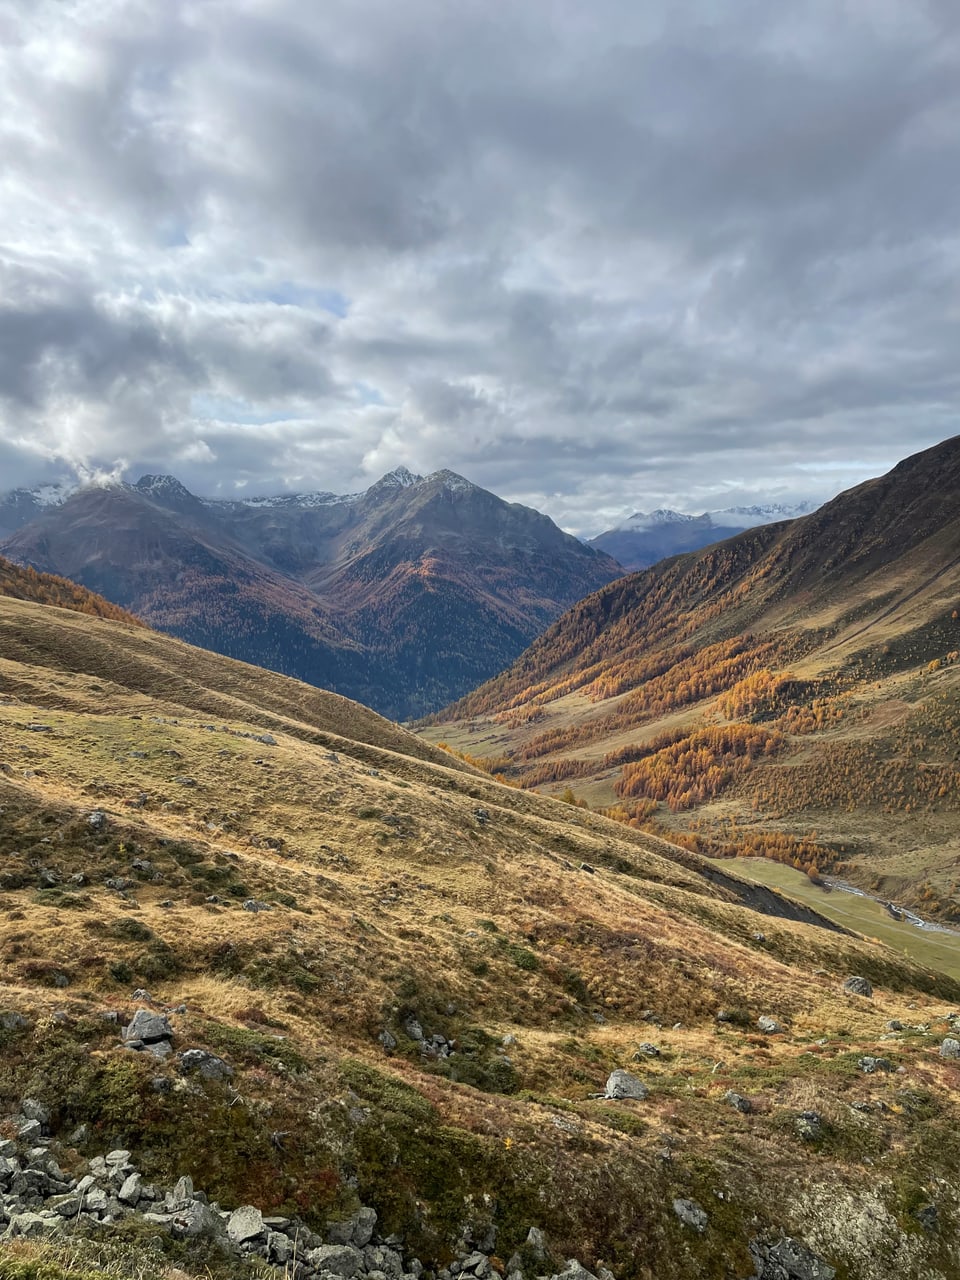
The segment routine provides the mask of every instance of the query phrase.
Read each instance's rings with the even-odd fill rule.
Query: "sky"
[[[510,499],[538,507],[575,532],[595,533],[635,510],[669,506],[692,512],[739,503],[827,497],[960,430],[960,9],[953,0],[645,0],[322,0],[0,0],[0,490],[77,472],[89,476],[173,472],[195,493],[226,496],[299,490],[357,491],[400,464],[423,473],[447,467]]]

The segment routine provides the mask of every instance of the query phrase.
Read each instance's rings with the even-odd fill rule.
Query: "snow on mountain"
[[[664,508],[659,508],[649,513],[635,512],[627,520],[616,526],[617,531],[641,532],[660,527],[664,525],[689,522],[703,518]]]
[[[649,513],[637,512],[615,527],[616,532],[644,532],[661,528],[665,526],[698,522],[709,528],[732,529],[745,529],[761,525],[799,517],[815,511],[820,503],[804,501],[793,505],[777,503],[746,506],[736,506],[694,515],[665,508],[659,508]]]
[[[748,528],[795,518],[809,514],[818,509],[821,504],[813,501],[803,501],[796,504],[787,504],[775,503],[746,506],[736,506],[729,508],[705,513],[714,527],[733,528]]]

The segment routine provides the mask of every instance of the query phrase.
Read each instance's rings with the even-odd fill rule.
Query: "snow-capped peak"
[[[802,501],[795,504],[774,503],[744,506],[736,506],[706,513],[714,527],[741,527],[745,528],[797,518],[811,513],[817,509],[820,504],[812,501]]]
[[[698,519],[698,517],[664,508],[659,508],[649,513],[636,512],[625,521],[617,526],[617,530],[640,532],[658,527],[663,525],[688,522]]]
[[[411,473],[406,466],[402,465],[383,476],[377,484],[400,488],[409,488],[420,482],[423,477],[417,474]]]
[[[447,492],[467,492],[476,488],[471,482],[458,474],[448,469],[443,469],[428,476],[427,480],[441,485]]]
[[[168,474],[148,474],[141,477],[134,486],[135,489],[144,494],[162,495],[167,497],[175,495],[179,497],[186,496],[192,496],[182,483],[173,476]]]

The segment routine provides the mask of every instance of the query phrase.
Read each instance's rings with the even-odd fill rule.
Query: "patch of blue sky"
[[[282,415],[274,411],[259,411],[243,400],[198,393],[190,398],[190,409],[192,416],[200,420],[227,423],[244,426],[261,426],[281,421],[286,422],[295,420],[302,416],[286,408]]]
[[[322,310],[339,318],[345,318],[349,309],[349,299],[336,289],[314,288],[283,280],[270,288],[258,293],[258,297],[282,306],[293,306],[305,309]]]
[[[376,405],[381,406],[387,403],[385,398],[377,388],[364,381],[354,381],[351,385],[355,396],[363,405]]]

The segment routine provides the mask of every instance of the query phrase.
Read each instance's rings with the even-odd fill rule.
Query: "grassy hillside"
[[[954,439],[900,464],[890,475],[860,486],[800,520],[753,530],[703,552],[681,556],[612,584],[574,607],[508,670],[429,722],[424,737],[448,742],[524,786],[571,794],[637,825],[652,826],[706,853],[770,856],[811,873],[838,872],[884,896],[934,914],[960,919],[960,664],[960,517],[960,440]]]
[[[28,1019],[4,1023],[0,1106],[35,1095],[52,1107],[55,1132],[76,1137],[82,1156],[124,1145],[157,1181],[187,1172],[211,1195],[317,1221],[365,1202],[429,1261],[447,1260],[460,1237],[497,1227],[496,1254],[506,1259],[534,1225],[544,1228],[554,1263],[573,1254],[626,1280],[749,1275],[748,1241],[786,1230],[852,1278],[881,1276],[894,1256],[901,1276],[956,1274],[960,1195],[960,1071],[937,1052],[960,982],[853,932],[842,932],[764,886],[752,885],[652,836],[547,798],[505,787],[357,705],[136,628],[6,598],[0,601],[0,1009]],[[207,1047],[234,1066],[234,1079],[184,1088],[174,1066],[122,1049],[110,1011],[126,1022],[138,988],[174,1011],[175,1048]],[[601,1098],[610,1070],[632,1069],[651,1089],[644,1102]],[[710,1219],[702,1234],[680,1222],[673,1199],[695,1199]],[[841,981],[854,972],[875,983],[873,1000],[844,994]],[[926,1233],[915,1212],[935,1199],[941,1231]],[[865,1075],[860,1057],[885,1056],[893,1069]],[[728,1090],[750,1099],[749,1114],[730,1106]],[[820,1115],[815,1138],[802,1129],[806,1111]],[[762,1033],[759,1016],[777,1018],[782,1031]]]
[[[138,618],[83,587],[67,579],[50,574],[39,573],[32,569],[16,565],[0,556],[0,596],[40,603],[84,613],[91,616],[124,622],[136,626],[144,625]]]

